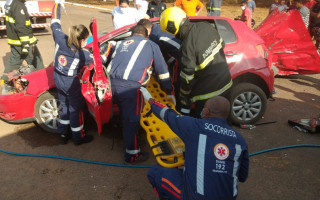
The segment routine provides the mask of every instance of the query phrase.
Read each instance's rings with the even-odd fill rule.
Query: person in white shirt
[[[135,8],[139,11],[144,14],[146,14],[146,13],[148,9],[148,2],[145,0],[135,0]]]
[[[112,17],[114,28],[115,29],[117,29],[125,26],[130,24],[137,23],[140,19],[144,18],[148,18],[149,17],[145,14],[147,13],[143,13],[134,8],[129,7],[129,0],[120,0],[119,2],[119,6],[115,7],[112,12]]]

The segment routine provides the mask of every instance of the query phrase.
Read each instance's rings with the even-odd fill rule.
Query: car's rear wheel
[[[38,98],[35,104],[35,113],[36,121],[37,125],[45,131],[53,133],[57,133],[59,114],[61,110],[59,102],[57,93],[54,91],[47,91],[39,97]]]
[[[261,118],[265,112],[267,104],[267,99],[265,94],[262,89],[255,85],[250,83],[241,83],[231,88],[230,96],[231,110],[231,119],[234,124],[253,124]]]

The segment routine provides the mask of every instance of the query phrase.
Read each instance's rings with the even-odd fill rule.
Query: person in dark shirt
[[[160,17],[161,13],[167,8],[165,4],[160,1],[162,0],[153,0],[149,3],[147,13],[150,17],[151,18]]]

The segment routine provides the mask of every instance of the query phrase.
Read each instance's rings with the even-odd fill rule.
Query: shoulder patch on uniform
[[[25,15],[25,13],[23,9],[21,9],[20,13],[23,15]]]
[[[122,44],[126,46],[127,46],[133,43],[135,41],[133,40],[129,40],[127,41],[126,41]]]
[[[61,66],[63,66],[63,67],[67,65],[67,58],[63,55],[61,55],[58,57],[58,61]]]
[[[225,144],[219,143],[217,144],[216,144],[213,151],[214,151],[214,154],[216,158],[220,160],[224,160],[228,158],[229,154],[229,149]]]

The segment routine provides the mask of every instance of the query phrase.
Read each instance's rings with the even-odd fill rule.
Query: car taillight
[[[268,58],[268,53],[264,48],[262,44],[260,44],[256,46],[256,48],[260,56],[266,59]]]

